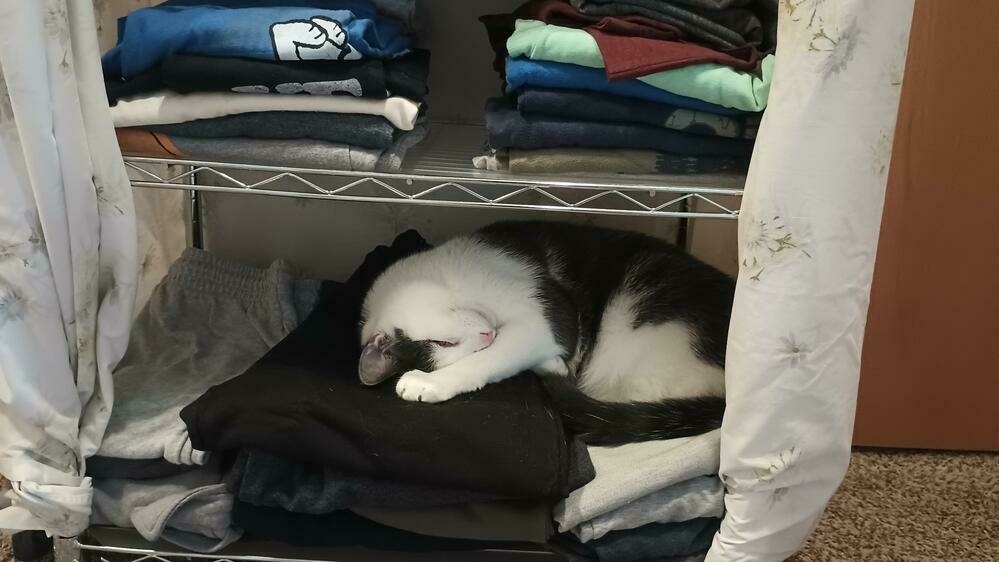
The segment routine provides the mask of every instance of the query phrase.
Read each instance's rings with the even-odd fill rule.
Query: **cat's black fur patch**
[[[545,305],[546,316],[558,341],[581,368],[588,362],[606,306],[617,292],[624,289],[642,296],[635,304],[636,327],[679,320],[691,328],[695,349],[700,358],[719,366],[724,366],[725,348],[735,286],[734,280],[665,241],[637,233],[555,222],[526,221],[497,223],[480,230],[476,235],[486,243],[525,260],[545,273],[540,284],[540,299]]]
[[[389,349],[397,374],[401,374],[405,371],[416,369],[425,372],[431,372],[436,369],[431,342],[423,340],[414,340],[408,337],[402,329],[395,329]]]
[[[571,374],[576,375],[584,370],[593,351],[605,309],[613,297],[622,290],[638,296],[634,303],[635,327],[677,321],[689,326],[695,353],[703,360],[723,368],[735,280],[662,240],[637,233],[563,223],[532,221],[497,223],[478,232],[477,236],[485,243],[524,260],[542,271],[538,296],[557,341],[566,351]],[[593,399],[560,376],[542,378],[570,431],[592,444],[609,445],[692,436],[720,427],[725,407],[725,398],[708,396],[651,402],[609,403]]]
[[[646,402],[615,403],[598,401],[586,395],[563,377],[549,376],[541,379],[569,431],[590,445],[613,446],[636,442],[671,439],[699,435],[720,427],[725,409],[725,398],[709,396]]]

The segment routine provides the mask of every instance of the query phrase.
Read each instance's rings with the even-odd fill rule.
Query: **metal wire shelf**
[[[104,527],[95,527],[76,539],[74,546],[77,551],[76,562],[391,562],[395,561],[416,562],[556,562],[564,558],[539,546],[531,545],[518,545],[514,548],[497,548],[469,551],[410,552],[372,550],[361,548],[331,548],[299,547],[275,543],[239,542],[216,553],[202,553],[190,552],[162,542],[152,543],[147,542],[133,530]]]
[[[470,163],[483,137],[479,126],[436,124],[430,137],[410,154],[405,167],[400,172],[384,173],[294,168],[264,165],[129,156],[124,160],[131,171],[133,187],[177,189],[225,193],[250,193],[260,195],[361,202],[400,203],[433,206],[513,209],[656,217],[736,219],[739,211],[732,198],[741,197],[744,177],[732,174],[681,176],[660,175],[644,176],[523,176],[475,170]],[[175,168],[163,168],[163,164],[183,166],[183,171],[177,172]]]

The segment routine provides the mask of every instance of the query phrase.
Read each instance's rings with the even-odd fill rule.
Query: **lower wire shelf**
[[[209,554],[189,552],[164,542],[149,543],[133,530],[108,527],[93,527],[75,541],[79,552],[77,562],[323,562],[558,562],[564,558],[537,545],[516,545],[510,548],[467,551],[406,552],[373,550],[362,548],[323,548],[299,547],[267,542],[240,541],[218,552]]]
[[[399,203],[434,206],[511,209],[656,217],[736,219],[745,176],[736,174],[674,175],[549,175],[523,176],[501,172],[476,170],[472,165],[472,157],[479,153],[484,133],[482,127],[469,125],[435,124],[426,140],[412,150],[400,172],[364,172],[282,167],[278,166],[130,156],[124,157],[135,187],[159,188],[362,202]],[[164,168],[163,164],[183,167],[178,171],[175,167]]]

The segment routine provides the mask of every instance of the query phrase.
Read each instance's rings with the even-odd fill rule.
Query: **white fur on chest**
[[[679,322],[671,322],[634,328],[633,295],[620,294],[612,299],[604,313],[593,352],[580,377],[581,388],[589,395],[597,399],[611,402],[648,401],[709,395],[724,396],[724,370],[699,359],[693,348],[693,339],[687,326]]]

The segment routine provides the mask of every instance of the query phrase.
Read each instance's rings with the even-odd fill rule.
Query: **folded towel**
[[[305,60],[354,60],[364,58],[391,58],[405,53],[411,46],[411,40],[403,34],[397,22],[378,15],[371,3],[360,0],[338,0],[335,10],[318,3],[313,7],[264,6],[235,2],[227,4],[213,1],[211,5],[166,4],[139,9],[120,19],[118,44],[102,57],[105,76],[112,78],[129,78],[154,67],[170,54],[190,54],[286,61]]]
[[[661,90],[723,106],[746,111],[761,111],[766,108],[773,72],[773,56],[768,56],[761,62],[759,75],[715,64],[701,64],[640,76],[638,80]],[[537,61],[557,62],[595,68],[604,68],[604,63],[599,46],[591,35],[582,30],[552,25],[532,20],[517,20],[516,30],[506,44],[511,57],[524,57]]]
[[[524,88],[517,92],[517,109],[524,114],[536,114],[560,117],[573,120],[639,123],[682,131],[687,133],[730,138],[755,139],[760,120],[759,115],[735,116],[721,115],[619,96],[579,90]]]
[[[275,111],[317,112],[374,115],[384,117],[399,129],[408,131],[414,128],[420,109],[420,104],[406,98],[369,99],[344,96],[284,96],[264,94],[215,93],[197,93],[184,95],[166,92],[121,101],[110,110],[115,127],[131,127],[177,123],[243,113]]]
[[[616,123],[577,121],[539,115],[524,115],[518,112],[509,98],[492,98],[486,102],[486,124],[490,146],[497,148],[512,147],[526,149],[562,147],[617,148],[640,148],[685,155],[749,157],[754,143],[744,140],[694,135],[663,128],[629,123]]]
[[[542,61],[535,61],[524,58],[510,58],[507,62],[506,76],[507,84],[507,92],[513,92],[525,86],[593,91],[646,100],[696,110],[725,115],[745,115],[747,112],[672,93],[655,87],[636,79],[610,82],[601,70],[576,65]]]
[[[571,493],[565,501],[556,506],[554,513],[560,532],[567,532],[584,522],[617,509],[667,487],[699,476],[716,474],[719,466],[720,446],[720,429],[694,437],[630,444],[617,447],[590,447],[589,452],[597,475],[590,483]]]
[[[396,130],[385,118],[371,115],[312,112],[298,112],[284,111],[245,113],[173,124],[145,126],[147,130],[174,136],[211,139],[241,137],[264,139],[310,139],[370,148],[386,149],[393,144]]]
[[[213,57],[190,55],[173,55],[165,58],[162,64],[128,80],[105,80],[109,101],[113,106],[119,99],[144,95],[164,90],[185,93],[220,91],[227,92],[330,95],[348,95],[367,98],[385,98],[393,95],[423,102],[427,92],[427,78],[429,70],[429,51],[415,50],[397,59],[386,60],[370,59],[334,62],[324,61],[277,62],[227,57]]]

